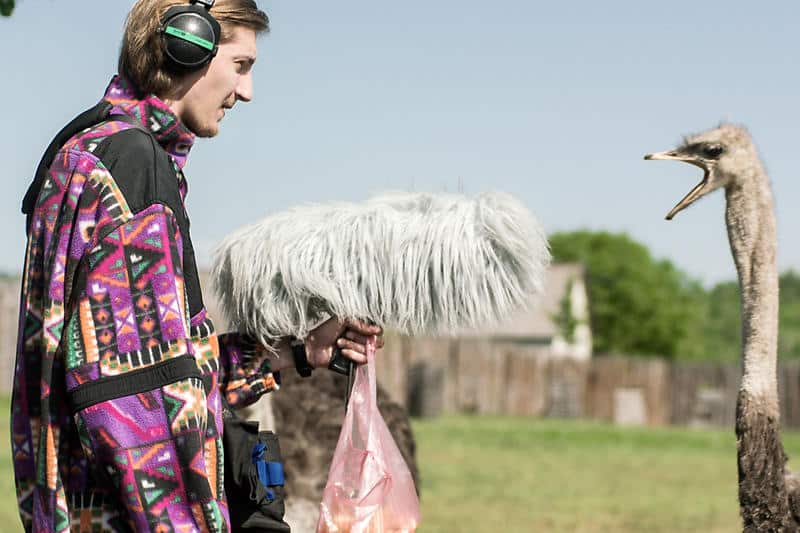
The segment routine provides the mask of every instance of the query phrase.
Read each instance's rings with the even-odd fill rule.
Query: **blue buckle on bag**
[[[278,462],[266,461],[264,457],[267,447],[264,443],[256,443],[253,449],[252,456],[252,463],[256,466],[258,475],[260,481],[265,487],[276,486],[284,486],[284,471],[282,463]]]

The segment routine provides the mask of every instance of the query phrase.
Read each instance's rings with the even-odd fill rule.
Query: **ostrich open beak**
[[[671,160],[682,161],[693,165],[703,169],[704,173],[702,181],[689,192],[666,216],[666,220],[671,220],[676,214],[689,206],[701,197],[714,190],[709,181],[709,171],[703,161],[693,156],[682,153],[678,151],[668,151],[656,153],[648,154],[644,156],[644,160]]]

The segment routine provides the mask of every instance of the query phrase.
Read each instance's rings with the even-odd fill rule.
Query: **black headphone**
[[[168,9],[163,18],[158,30],[162,37],[165,56],[165,65],[172,70],[180,72],[186,72],[196,70],[203,67],[216,55],[220,37],[220,26],[218,22],[209,12],[215,0],[191,0],[189,6],[174,6]]]

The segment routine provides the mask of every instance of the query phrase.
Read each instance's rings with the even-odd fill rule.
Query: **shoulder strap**
[[[24,197],[21,210],[23,214],[27,215],[27,221],[26,225],[28,232],[30,228],[31,216],[34,210],[39,193],[47,174],[49,168],[58,152],[65,143],[77,133],[107,120],[117,120],[127,122],[140,128],[150,134],[150,132],[146,130],[131,117],[120,114],[108,115],[113,105],[105,100],[101,100],[98,104],[80,114],[60,130],[47,147],[37,167],[34,178]]]

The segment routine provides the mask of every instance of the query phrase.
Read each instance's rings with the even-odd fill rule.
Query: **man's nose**
[[[252,98],[253,94],[253,84],[252,75],[249,71],[246,75],[240,76],[239,81],[236,88],[236,95],[237,99],[245,102],[249,102]]]

